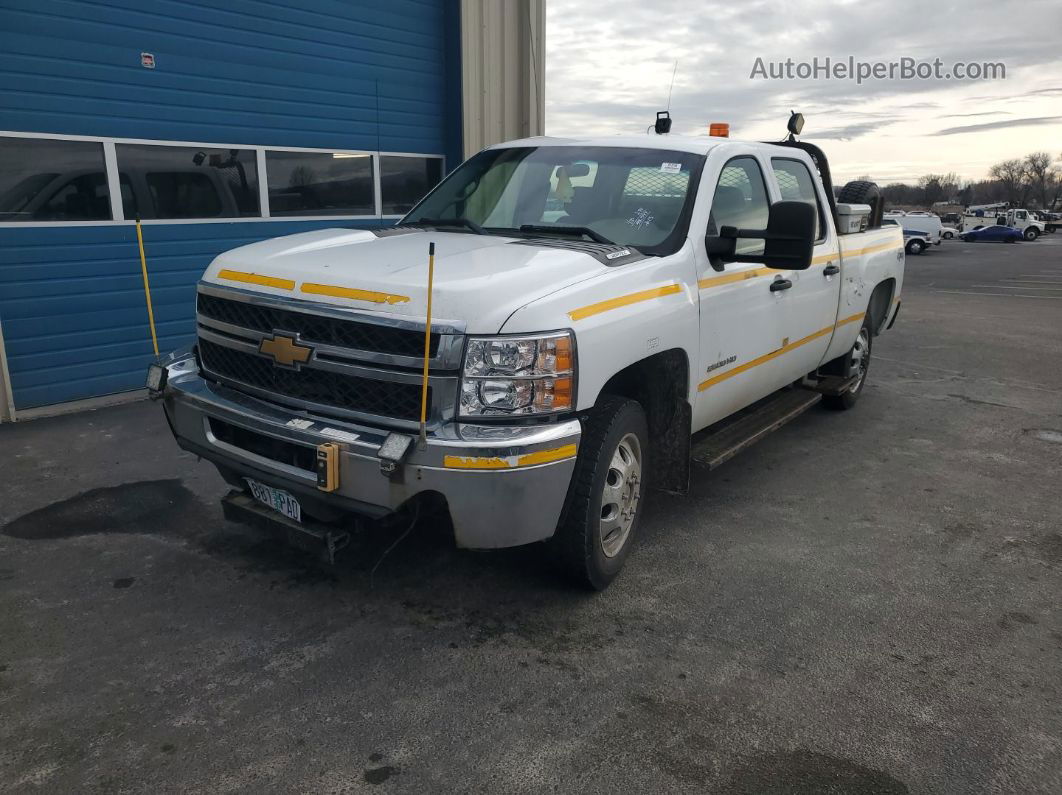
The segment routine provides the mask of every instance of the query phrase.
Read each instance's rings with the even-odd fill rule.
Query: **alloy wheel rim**
[[[604,556],[614,558],[623,548],[630,534],[641,497],[642,453],[638,437],[631,432],[620,439],[611,457],[603,488],[599,529],[599,540]]]
[[[851,372],[857,377],[849,391],[856,394],[861,388],[864,382],[868,367],[870,351],[870,341],[869,334],[866,328],[861,328],[851,352]]]

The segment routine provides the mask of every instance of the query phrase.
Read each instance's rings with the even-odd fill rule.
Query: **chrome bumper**
[[[201,378],[192,354],[174,355],[163,362],[169,375],[160,397],[178,445],[215,463],[230,480],[249,477],[292,493],[311,511],[318,505],[333,513],[337,511],[374,516],[389,514],[418,494],[431,491],[446,497],[458,546],[472,548],[510,547],[545,539],[554,534],[567,493],[581,433],[579,420],[536,426],[503,426],[448,423],[431,434],[423,451],[414,442],[406,459],[391,476],[382,473],[378,450],[391,432],[372,427],[315,418],[254,398]],[[327,493],[318,490],[315,472],[258,455],[217,438],[211,428],[211,419],[310,449],[328,441],[341,445],[338,490]]]

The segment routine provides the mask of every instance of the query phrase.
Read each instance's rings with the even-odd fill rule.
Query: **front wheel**
[[[923,253],[925,246],[919,239],[914,239],[909,241],[906,247],[907,254],[916,255]]]
[[[581,585],[602,591],[620,571],[629,553],[641,514],[648,460],[648,431],[644,412],[638,402],[615,396],[604,396],[585,423],[578,456],[565,507],[556,533],[552,541],[556,558],[568,575]]]
[[[1029,227],[1024,231],[1023,235],[1026,241],[1033,241],[1037,239],[1039,233],[1037,229],[1033,227]]]
[[[869,313],[864,318],[863,323],[850,351],[841,360],[841,369],[846,378],[855,378],[852,384],[842,393],[838,395],[824,395],[822,404],[833,410],[848,410],[855,405],[864,387],[869,366],[872,347],[872,337]]]

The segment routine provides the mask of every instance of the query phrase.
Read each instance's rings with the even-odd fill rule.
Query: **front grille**
[[[303,341],[355,349],[369,352],[423,358],[424,335],[421,331],[402,329],[371,323],[340,319],[248,303],[199,293],[196,310],[205,317],[233,325],[262,332],[284,331],[298,333]],[[439,345],[439,333],[432,333],[430,341],[430,356],[436,356]]]
[[[274,366],[268,359],[220,345],[201,338],[198,345],[202,365],[209,373],[266,391],[280,401],[285,397],[354,412],[369,414],[416,422],[420,415],[421,385],[378,380],[305,367],[297,371]],[[431,405],[431,389],[429,388],[428,405]]]

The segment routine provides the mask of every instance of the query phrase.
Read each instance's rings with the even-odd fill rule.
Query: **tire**
[[[917,239],[911,239],[906,246],[906,253],[913,255],[917,255],[922,254],[925,249],[925,244],[921,241]]]
[[[625,398],[605,395],[584,423],[577,461],[557,532],[551,542],[555,558],[567,575],[580,586],[603,591],[622,569],[636,535],[644,495],[649,451],[647,422],[641,404]]]
[[[963,234],[960,239],[964,242],[973,242],[974,240],[973,236]]]
[[[950,240],[954,238],[954,234],[951,232],[946,232],[942,234],[943,239]]]
[[[1036,240],[1039,235],[1039,231],[1034,227],[1029,227],[1023,231],[1023,235],[1024,239],[1028,241],[1032,241]]]
[[[871,320],[869,313],[864,317],[858,336],[851,350],[841,358],[840,369],[846,376],[855,375],[859,376],[858,380],[848,389],[840,395],[824,395],[823,404],[829,409],[838,411],[851,409],[856,403],[864,388],[871,357],[873,335],[871,331]]]
[[[856,180],[846,183],[839,193],[837,199],[837,203],[868,204],[873,207],[881,193],[876,183],[864,180]]]

